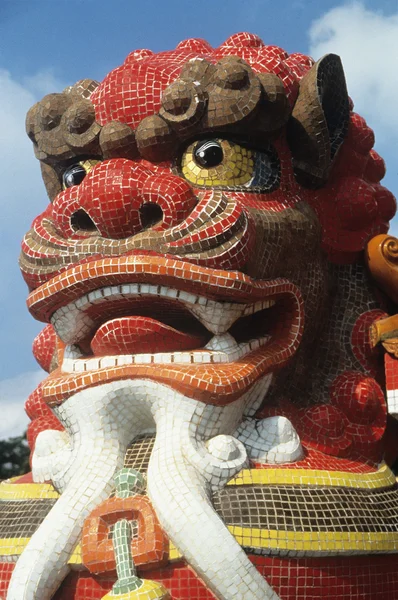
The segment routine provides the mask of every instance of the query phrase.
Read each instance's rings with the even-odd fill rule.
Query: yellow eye
[[[195,185],[202,186],[224,186],[228,187],[249,185],[254,176],[255,152],[243,146],[224,139],[213,139],[211,140],[204,140],[191,144],[183,154],[181,165],[182,173],[187,180]]]
[[[86,173],[89,173],[94,167],[97,164],[102,161],[97,159],[86,159],[88,160],[84,160],[79,163],[85,169]]]

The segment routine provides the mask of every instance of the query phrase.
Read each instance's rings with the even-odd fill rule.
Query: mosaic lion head
[[[373,149],[374,133],[353,109],[339,56],[330,54],[315,62],[304,54],[290,54],[249,34],[235,34],[214,50],[203,40],[189,39],[170,52],[134,51],[100,83],[86,79],[60,93],[48,95],[28,112],[27,125],[51,203],[32,225],[23,242],[20,266],[29,288],[28,307],[34,317],[48,324],[35,341],[34,354],[50,375],[27,401],[34,481],[51,481],[61,496],[41,526],[52,532],[50,545],[34,537],[18,562],[8,599],[15,600],[34,570],[32,589],[43,599],[51,598],[66,573],[71,551],[78,541],[84,520],[111,495],[116,470],[137,463],[144,438],[152,447],[147,476],[147,492],[158,527],[207,586],[210,598],[278,598],[282,584],[268,562],[253,566],[246,554],[269,555],[277,562],[287,553],[311,561],[313,556],[365,553],[357,539],[330,551],[318,537],[311,548],[298,538],[286,543],[286,529],[276,517],[277,543],[267,543],[250,529],[241,539],[233,527],[246,527],[239,515],[248,514],[258,530],[267,529],[259,517],[258,500],[232,495],[231,479],[243,472],[246,486],[255,486],[256,472],[323,472],[372,473],[387,454],[391,463],[398,453],[389,433],[381,350],[370,343],[369,328],[389,313],[390,301],[376,287],[363,259],[368,240],[386,232],[395,211],[395,197],[379,183],[385,174],[384,162]],[[115,564],[87,541],[91,531],[83,528],[83,563],[93,574],[114,572]],[[166,542],[148,567],[164,566],[169,558]],[[58,557],[49,571],[50,555]]]

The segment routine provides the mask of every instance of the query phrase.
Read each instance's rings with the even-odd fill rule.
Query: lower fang
[[[232,336],[228,333],[225,333],[221,335],[215,335],[208,343],[205,347],[206,350],[217,351],[224,352],[229,354],[235,351],[239,350],[238,344]]]
[[[84,356],[82,352],[78,346],[74,344],[70,344],[72,345],[67,345],[65,348],[64,355],[64,359],[76,359],[80,358]]]

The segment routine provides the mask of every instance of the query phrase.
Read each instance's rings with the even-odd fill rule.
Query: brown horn
[[[334,159],[347,133],[349,121],[349,102],[344,73],[340,58],[333,54],[329,54],[317,61],[300,82],[300,88],[298,97],[288,124],[287,133],[288,142],[292,152],[293,164],[297,181],[305,187],[314,188],[322,186],[327,180]]]

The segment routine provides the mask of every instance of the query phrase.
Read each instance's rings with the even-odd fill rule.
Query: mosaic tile
[[[0,598],[11,600],[187,600],[393,600],[398,597],[398,489],[394,473],[398,460],[398,321],[393,307],[398,303],[397,240],[386,232],[395,211],[395,197],[380,184],[385,172],[384,161],[373,148],[376,138],[364,119],[353,110],[339,57],[330,53],[318,61],[263,42],[257,35],[239,32],[214,49],[202,39],[183,40],[173,51],[135,50],[101,82],[86,79],[38,102],[27,114],[26,127],[40,165],[50,202],[24,237],[19,265],[29,289],[28,309],[45,327],[33,342],[33,354],[48,375],[26,401],[32,473],[0,483]]]

